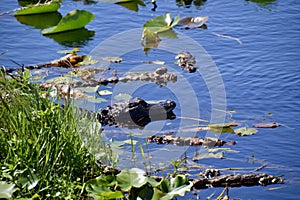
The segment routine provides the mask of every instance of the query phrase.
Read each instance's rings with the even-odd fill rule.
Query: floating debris
[[[179,146],[205,146],[212,147],[217,146],[219,147],[225,145],[235,145],[236,143],[235,141],[231,142],[227,142],[219,139],[216,140],[207,138],[200,138],[196,136],[194,137],[186,137],[188,138],[178,137],[171,134],[165,134],[167,135],[157,136],[159,135],[148,136],[147,140],[149,143],[154,142],[158,144],[173,144]]]
[[[253,123],[253,124],[252,126],[256,128],[275,128],[279,126],[281,126],[281,124],[274,122],[256,122],[258,123]]]
[[[197,69],[196,65],[195,67],[196,62],[195,57],[191,54],[188,52],[180,52],[176,57],[177,60],[178,58],[178,66],[180,66],[183,70],[188,72],[191,73],[195,72]]]
[[[196,17],[187,17],[180,19],[177,25],[179,25],[183,26],[188,29],[194,28],[198,28],[204,25],[208,20],[208,16],[200,16]]]

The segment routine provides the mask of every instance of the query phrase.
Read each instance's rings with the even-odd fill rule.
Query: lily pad
[[[132,187],[139,188],[146,184],[147,182],[147,177],[145,176],[145,172],[142,170],[137,168],[133,168],[131,169],[125,169],[121,171],[122,172],[117,175],[117,181],[122,191],[129,191]]]
[[[189,182],[185,175],[178,175],[175,177],[173,177],[169,179],[164,179],[162,180],[160,185],[156,188],[154,188],[154,194],[152,198],[153,199],[162,199],[164,200],[171,199],[176,196],[184,196],[185,193],[190,191],[193,184],[192,182]]]
[[[82,28],[80,29],[72,30],[64,32],[60,32],[59,34],[52,34],[44,35],[52,39],[56,42],[64,46],[73,48],[74,47],[82,47],[86,45],[88,41],[92,39],[92,38],[95,34],[95,31],[87,30],[86,28]]]
[[[242,136],[246,136],[255,134],[259,131],[255,128],[242,127],[240,128],[234,130],[234,131],[237,135]]]
[[[63,32],[73,30],[80,29],[82,28],[92,20],[94,19],[94,15],[91,13],[87,11],[83,10],[74,10],[70,12],[60,20],[60,22],[55,26],[45,29],[42,30],[42,34],[45,35]]]
[[[44,13],[56,12],[59,8],[61,4],[57,1],[52,1],[42,4],[36,4],[31,6],[25,7],[24,7],[19,11],[14,14],[14,16],[27,15],[39,14]]]
[[[86,186],[86,190],[89,194],[89,195],[95,199],[109,199],[122,198],[124,197],[121,191],[113,191],[109,188],[116,184],[115,177],[114,177],[110,175],[101,175],[95,179],[92,179],[87,182]]]
[[[128,10],[132,10],[137,12],[139,9],[139,5],[142,6],[146,6],[144,2],[141,0],[121,0],[115,3],[119,5],[120,5],[128,9]]]
[[[44,29],[53,26],[57,25],[58,23],[62,18],[61,14],[58,12],[53,12],[49,13],[45,13],[32,15],[19,15],[15,16],[18,21],[22,24],[29,25],[27,26],[32,26],[37,29]]]
[[[154,32],[153,32],[149,29],[148,28],[144,28],[142,38],[142,44],[144,48],[144,50],[146,53],[148,49],[148,51],[152,48],[157,48],[161,40],[158,36],[158,34]]]
[[[84,57],[83,55],[83,58],[82,62],[80,62],[77,64],[81,66],[84,65],[92,65],[98,63],[98,60],[94,60],[93,61],[92,56],[85,55]]]
[[[176,25],[177,25],[178,21],[179,21],[180,17],[178,14],[173,21],[172,16],[170,13],[167,13],[167,14],[156,17],[148,21],[144,24],[144,28],[146,28],[150,30],[152,32],[157,33],[166,31],[172,28]]]

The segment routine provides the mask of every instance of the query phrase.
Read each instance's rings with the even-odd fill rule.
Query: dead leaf
[[[200,27],[205,24],[208,20],[208,16],[199,16],[197,17],[186,17],[179,20],[178,25],[184,26],[186,28],[196,28]]]
[[[258,123],[253,123],[253,124],[252,126],[256,128],[275,128],[279,126],[281,126],[281,124],[274,122],[256,122]]]

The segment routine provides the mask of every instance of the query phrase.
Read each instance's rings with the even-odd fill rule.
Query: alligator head
[[[140,98],[136,98],[127,102],[120,103],[116,103],[111,106],[109,106],[105,109],[101,109],[97,115],[98,119],[102,125],[118,126],[132,128],[142,128],[152,121],[164,120],[169,119],[175,119],[176,115],[173,112],[173,110],[176,106],[176,102],[169,100],[163,102],[157,103],[152,104],[147,102]]]

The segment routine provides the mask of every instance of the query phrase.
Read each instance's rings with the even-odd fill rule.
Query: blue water
[[[274,185],[266,187],[253,187],[233,188],[229,190],[230,199],[298,199],[300,182],[300,156],[299,151],[300,127],[300,4],[294,0],[277,0],[265,5],[242,0],[234,1],[225,0],[221,1],[207,1],[201,6],[178,7],[175,1],[162,0],[157,2],[158,6],[156,12],[151,11],[152,4],[148,3],[146,7],[140,7],[138,12],[131,11],[118,5],[107,3],[85,4],[81,2],[65,1],[59,11],[63,15],[74,9],[85,9],[95,14],[95,19],[85,27],[96,34],[84,42],[61,44],[50,38],[41,36],[40,29],[19,23],[12,15],[0,16],[0,30],[1,42],[0,53],[8,50],[5,54],[0,56],[0,64],[7,67],[16,65],[9,60],[22,64],[42,63],[60,57],[57,51],[79,46],[82,54],[89,54],[99,43],[116,34],[135,28],[141,28],[145,22],[153,17],[170,12],[184,16],[191,16],[208,15],[207,30],[199,29],[186,30],[176,27],[174,30],[193,39],[205,49],[216,65],[226,91],[226,110],[234,110],[232,119],[240,123],[244,126],[251,126],[252,122],[267,121],[274,121],[285,125],[274,129],[260,129],[258,134],[246,137],[240,137],[227,133],[220,135],[221,139],[228,141],[237,141],[237,145],[231,148],[240,152],[224,155],[229,159],[204,159],[197,162],[204,166],[214,166],[218,168],[237,167],[254,169],[266,163],[267,167],[260,171],[275,175],[284,175],[287,182],[283,185]],[[180,87],[179,83],[170,83],[165,87],[160,88],[152,84],[141,87],[133,96],[140,96],[148,100],[172,99],[178,102],[182,99],[190,99],[189,91],[196,94],[201,118],[210,120],[212,109],[210,89],[204,77],[198,74],[189,74],[181,72],[173,63],[175,54],[158,49],[150,51],[146,57],[141,48],[123,56],[124,62],[113,67],[122,72],[130,70],[141,61],[158,60],[165,60],[167,67],[174,70],[190,83],[192,88],[183,88],[179,91],[171,91],[172,88]],[[172,129],[179,130],[181,118],[162,124],[164,130]],[[18,7],[16,1],[1,3],[0,13]],[[198,192],[202,200],[214,192],[218,195],[222,189],[208,189]],[[114,133],[107,132],[106,136],[116,139],[129,137],[120,133]],[[178,104],[175,113],[179,116],[188,107],[184,104]],[[242,44],[230,39],[218,37],[212,33],[225,35],[240,39]],[[211,70],[200,61],[196,63],[202,70]],[[158,155],[167,161],[173,155],[165,152],[165,155]],[[253,155],[258,161],[253,163],[246,160]],[[196,148],[188,148],[188,155],[192,156]],[[54,76],[61,72],[55,68],[50,73]],[[147,130],[155,129],[154,125],[161,126],[160,122],[149,126]],[[159,47],[168,46],[167,40],[163,40]],[[208,80],[217,81],[218,77],[212,76]],[[192,199],[196,197],[191,194],[185,198]],[[280,187],[275,190],[266,190],[274,187]],[[196,134],[203,137],[202,131]],[[178,49],[183,46],[179,42]],[[157,148],[154,144],[149,147]],[[226,121],[230,121],[227,115]],[[192,110],[195,105],[191,104]],[[171,149],[176,147],[167,147]]]

